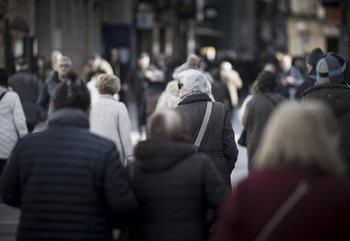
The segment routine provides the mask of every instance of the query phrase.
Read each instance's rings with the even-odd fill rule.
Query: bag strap
[[[0,100],[1,100],[8,91],[4,91],[0,96]]]
[[[197,151],[200,145],[209,120],[211,114],[212,106],[212,102],[210,101],[208,101],[207,104],[205,115],[203,119],[203,121],[199,132],[195,141],[194,145],[196,149]]]
[[[265,241],[281,221],[292,208],[309,190],[313,182],[313,178],[309,178],[305,180],[304,180],[298,185],[296,189],[284,202],[263,227],[261,231],[259,232],[254,241]]]

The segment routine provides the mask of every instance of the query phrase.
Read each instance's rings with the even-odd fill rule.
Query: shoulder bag
[[[211,101],[207,101],[207,105],[205,115],[203,119],[201,127],[194,144],[196,150],[197,152],[200,145],[205,131],[207,127],[207,125],[209,121],[212,109],[212,103]]]

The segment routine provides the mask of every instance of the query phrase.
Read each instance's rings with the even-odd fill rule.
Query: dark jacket
[[[208,228],[205,222],[206,218],[205,215],[209,207],[216,212],[224,196],[229,190],[209,157],[201,153],[196,153],[192,144],[168,140],[154,139],[141,142],[135,147],[134,154],[137,161],[128,165],[131,182],[135,190],[140,206],[140,213],[135,225],[131,230],[133,236],[131,240],[164,241],[193,241],[206,240],[208,236]]]
[[[79,109],[62,109],[53,113],[49,119],[49,126],[47,130],[29,135],[21,139],[17,144],[6,168],[0,186],[0,194],[3,202],[11,206],[20,207],[21,213],[16,240],[112,240],[112,227],[119,227],[121,223],[129,218],[136,210],[137,205],[135,196],[126,178],[125,172],[121,165],[115,146],[113,142],[89,132],[88,115]]]
[[[312,176],[315,177],[309,192],[299,200],[277,225],[272,231],[266,240],[273,241],[291,241],[300,240],[337,241],[350,240],[350,234],[349,230],[350,224],[350,183],[345,179],[339,176],[327,175],[314,176],[314,172],[296,168],[288,168],[281,170],[272,170],[256,171],[238,185],[235,192],[231,194],[224,204],[218,220],[216,226],[213,236],[209,241],[241,241],[254,240],[267,222],[283,203],[296,189],[300,182]]]
[[[340,130],[340,144],[339,148],[347,165],[347,174],[350,178],[350,150],[349,146],[350,140],[350,88],[345,85],[339,84],[322,84],[309,89],[304,92],[302,100],[322,100],[330,106],[334,113],[338,123]]]
[[[243,118],[243,125],[247,132],[246,137],[246,143],[248,155],[248,169],[251,170],[254,164],[254,156],[260,143],[260,140],[268,120],[272,112],[279,103],[286,99],[279,94],[272,92],[267,93],[260,93],[255,95],[248,103]]]
[[[292,65],[290,70],[287,72],[285,72],[280,69],[277,70],[276,76],[278,84],[277,87],[276,92],[287,98],[294,100],[297,89],[303,82],[304,80],[303,76],[298,68]],[[285,86],[282,84],[282,79],[286,78],[287,77],[293,77],[295,82],[291,85]]]
[[[304,82],[298,87],[295,97],[296,100],[300,100],[302,96],[303,92],[309,88],[313,87],[316,81],[316,77],[315,75],[312,75],[308,76]]]
[[[234,169],[238,154],[238,151],[235,140],[235,135],[231,123],[228,109],[224,104],[217,102],[213,102],[212,111],[209,121],[200,146],[197,152],[203,152],[212,157],[221,174],[226,182],[230,184],[230,176],[233,169]],[[207,94],[192,94],[183,99],[176,108],[187,113],[191,121],[191,141],[194,143],[199,132],[206,111],[207,101],[212,101]]]
[[[9,77],[8,83],[9,85],[15,92],[17,92],[20,98],[24,113],[25,113],[26,121],[28,127],[33,127],[38,121],[38,112],[36,107],[36,103],[39,95],[40,88],[40,84],[37,78],[33,75],[24,71],[20,71]]]
[[[55,91],[56,87],[60,82],[59,78],[58,77],[58,73],[55,71],[51,77],[47,79],[41,88],[41,89],[37,102],[37,109],[39,113],[40,118],[42,121],[46,120],[47,116],[48,116],[50,101]]]

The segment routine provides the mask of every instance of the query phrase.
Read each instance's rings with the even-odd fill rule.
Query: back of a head
[[[26,58],[22,57],[18,58],[15,61],[15,65],[17,70],[26,70],[28,67],[28,62]]]
[[[84,83],[80,79],[72,80],[69,79],[60,83],[57,87],[54,94],[52,101],[52,106],[54,111],[64,108],[79,108],[86,112],[88,111],[90,104],[90,95],[89,91]]]
[[[201,72],[197,70],[192,69],[188,69],[188,70],[183,71],[178,74],[177,77],[183,84],[184,88],[190,92],[195,93],[201,93],[209,95],[211,94],[211,85],[209,81],[205,75]]]
[[[187,59],[186,63],[187,63],[188,68],[191,68],[198,69],[199,65],[199,63],[200,61],[198,56],[194,54],[192,54],[188,56]]]
[[[147,125],[147,133],[149,139],[165,139],[178,141],[189,142],[191,141],[190,136],[190,120],[188,116],[180,110],[176,110],[172,109],[173,110],[162,111],[156,112],[150,116]]]
[[[347,68],[345,60],[342,56],[336,53],[331,52],[326,54],[321,57],[317,64],[316,68],[317,80],[314,85],[317,85],[327,83],[342,84],[346,84],[347,78]]]
[[[7,89],[8,85],[8,71],[4,68],[0,68],[0,86],[6,87]]]
[[[319,60],[322,56],[324,54],[322,50],[319,48],[315,48],[310,54],[307,60],[307,63],[312,66],[316,66]]]
[[[342,173],[344,169],[343,163],[339,155],[337,150],[339,135],[336,122],[331,110],[326,106],[318,102],[304,102],[301,104],[295,104],[287,102],[280,105],[271,116],[262,138],[261,145],[255,156],[255,168],[259,169],[264,168],[272,168],[281,169],[289,167],[296,167],[310,169],[317,172],[330,173]]]
[[[100,94],[105,94],[114,95],[114,94],[119,92],[121,86],[120,84],[120,80],[117,76],[110,74],[100,74],[97,79],[96,87],[97,89]]]
[[[277,86],[277,82],[275,74],[273,72],[265,70],[265,71],[260,72],[257,78],[257,82],[258,88],[261,93],[274,92]]]

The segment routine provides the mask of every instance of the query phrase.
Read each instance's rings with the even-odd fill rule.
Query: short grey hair
[[[70,57],[66,56],[62,56],[58,61],[59,62],[63,62],[61,61],[67,62],[71,65],[72,65],[72,61]]]
[[[193,69],[189,69],[179,73],[176,78],[181,81],[183,84],[184,88],[193,93],[201,93],[209,95],[211,94],[211,85],[209,81],[205,75],[201,72],[197,70]]]

